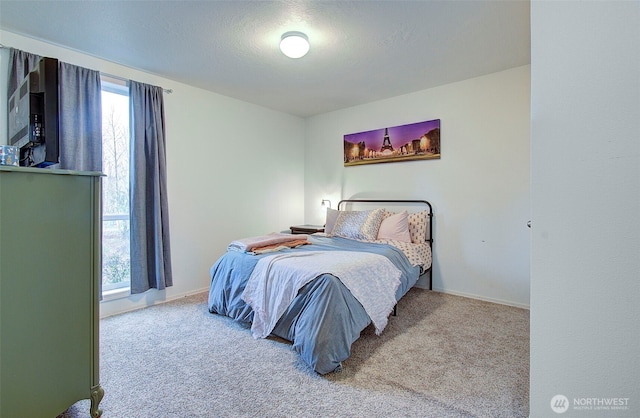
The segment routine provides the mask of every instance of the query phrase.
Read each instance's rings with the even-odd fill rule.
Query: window
[[[103,294],[117,290],[130,288],[130,253],[129,214],[129,93],[126,82],[115,80],[102,76],[102,151],[103,165],[102,198],[103,226],[102,249],[102,284]]]

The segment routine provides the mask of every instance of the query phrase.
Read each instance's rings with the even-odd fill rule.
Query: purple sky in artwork
[[[418,139],[423,135],[429,131],[440,126],[440,119],[392,127],[389,127],[389,135],[391,143],[394,149],[406,144],[414,139]],[[353,143],[357,143],[361,141],[365,142],[367,148],[372,149],[380,149],[384,138],[385,128],[374,130],[344,135],[344,140]]]

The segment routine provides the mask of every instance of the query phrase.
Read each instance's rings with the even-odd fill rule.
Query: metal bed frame
[[[398,204],[408,206],[425,204],[428,208],[428,218],[429,224],[425,235],[425,239],[430,245],[432,252],[432,262],[430,268],[421,274],[421,276],[428,275],[428,290],[432,290],[433,251],[433,234],[434,222],[432,205],[427,200],[393,200],[371,199],[345,199],[338,202],[337,209],[340,210],[342,204],[346,205],[349,203],[374,203],[378,204],[389,203]],[[397,313],[394,307],[394,315]]]

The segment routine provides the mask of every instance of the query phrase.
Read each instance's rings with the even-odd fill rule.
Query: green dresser
[[[101,416],[98,405],[104,393],[99,383],[99,315],[98,296],[101,271],[100,173],[0,166],[0,418],[54,418],[80,399],[91,399],[91,417]]]

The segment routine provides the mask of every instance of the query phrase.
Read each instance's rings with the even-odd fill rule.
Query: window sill
[[[128,297],[130,294],[130,288],[128,287],[124,287],[122,288],[105,291],[102,292],[102,298],[101,302],[104,302]]]

